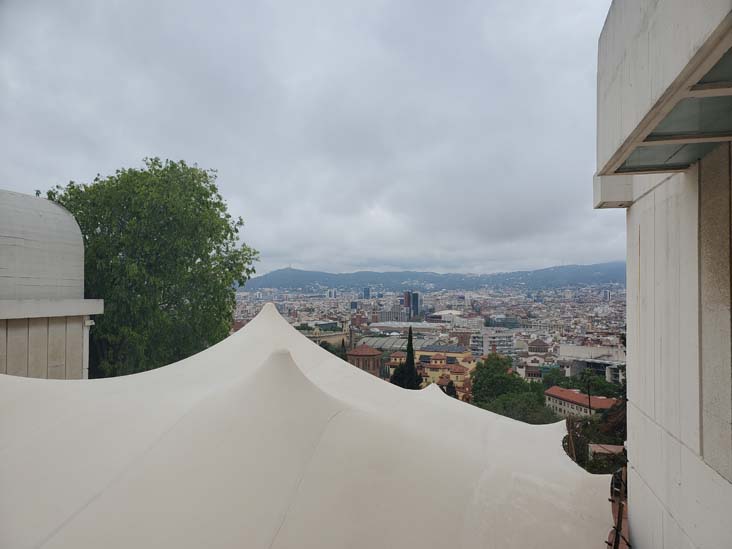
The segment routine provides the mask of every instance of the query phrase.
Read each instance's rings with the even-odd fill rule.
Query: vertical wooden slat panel
[[[82,355],[83,343],[83,317],[78,316],[67,317],[66,332],[66,379],[82,379],[83,373],[83,359]]]
[[[48,374],[48,318],[33,318],[29,319],[28,334],[29,343],[28,352],[28,376],[38,378],[47,378]]]
[[[66,355],[66,317],[58,317],[56,318],[49,318],[48,327],[48,379],[66,379],[65,367]]]
[[[7,319],[7,373],[11,375],[24,376],[28,375],[28,319]]]
[[[6,320],[2,319],[4,320],[0,320],[0,374],[5,374],[7,370],[6,371],[7,357],[7,335]]]

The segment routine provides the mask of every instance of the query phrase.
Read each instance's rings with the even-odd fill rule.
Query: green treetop
[[[484,361],[479,362],[472,374],[473,396],[473,403],[478,406],[508,417],[529,423],[537,424],[550,423],[558,419],[552,411],[545,407],[542,383],[526,382],[511,371],[512,363],[511,358],[493,353],[488,355]]]
[[[238,241],[243,220],[232,218],[215,184],[216,172],[177,162],[146,159],[143,169],[122,169],[107,178],[98,177],[90,184],[71,183],[48,191],[47,196],[71,212],[80,226],[85,246],[85,293],[87,298],[105,299],[105,314],[96,318],[90,339],[90,375],[94,377],[121,375],[152,369],[184,358],[200,351],[226,337],[230,330],[235,302],[235,285],[244,283],[254,272],[253,263],[257,258],[257,252]]]

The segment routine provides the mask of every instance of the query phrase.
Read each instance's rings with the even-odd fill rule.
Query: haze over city
[[[73,180],[89,183],[97,173],[106,176],[121,167],[140,167],[142,158],[154,155],[218,170],[220,189],[232,213],[245,219],[244,241],[260,251],[259,274],[287,266],[336,272],[403,269],[483,273],[618,260],[625,254],[624,215],[619,211],[592,212],[592,178],[595,168],[595,125],[596,41],[610,2],[569,2],[504,0],[495,2],[303,2],[123,3],[65,4],[7,1],[0,4],[0,71],[3,90],[0,119],[4,132],[0,178],[8,189],[31,194]]]

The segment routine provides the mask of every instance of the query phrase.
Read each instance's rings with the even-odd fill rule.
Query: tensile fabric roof
[[[0,548],[339,548],[584,548],[602,545],[610,526],[609,477],[591,475],[571,461],[563,450],[564,423],[532,427],[452,399],[434,385],[420,391],[403,390],[352,366],[306,339],[269,305],[250,323],[226,340],[190,358],[153,371],[118,378],[94,380],[44,380],[0,375]]]

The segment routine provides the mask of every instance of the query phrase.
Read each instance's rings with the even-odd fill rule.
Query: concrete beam
[[[593,179],[593,207],[596,209],[621,208],[627,208],[631,206],[633,202],[633,176],[629,175],[615,175],[613,176],[595,176]]]
[[[18,319],[79,316],[102,314],[104,309],[104,302],[100,299],[63,299],[57,300],[45,299],[35,300],[0,300],[0,319]]]

